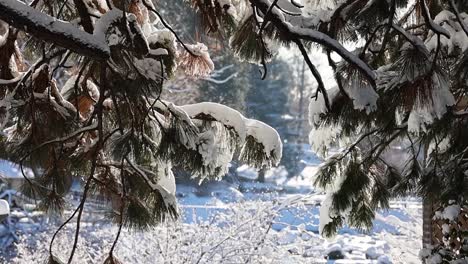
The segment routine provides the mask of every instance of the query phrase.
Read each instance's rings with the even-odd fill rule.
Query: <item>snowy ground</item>
[[[178,194],[182,218],[176,223],[165,224],[150,230],[140,231],[124,231],[118,244],[115,255],[124,263],[383,263],[420,263],[418,258],[421,236],[421,203],[415,199],[392,201],[390,210],[378,212],[371,232],[366,234],[344,227],[334,239],[326,240],[318,234],[319,218],[318,214],[323,195],[315,192],[311,189],[311,177],[316,169],[316,164],[309,164],[300,176],[286,182],[285,174],[280,169],[267,174],[267,183],[241,182],[234,184],[223,181],[210,184],[201,189],[186,185],[178,185]],[[116,227],[109,224],[104,211],[98,206],[90,206],[87,211],[75,263],[102,263],[111,245],[116,232]],[[62,221],[34,224],[34,228],[26,231],[15,249],[10,247],[8,252],[0,252],[0,255],[17,255],[7,261],[11,263],[37,263],[47,258],[47,252],[51,234]],[[71,247],[75,223],[71,223],[58,237],[54,246],[57,255],[64,261]],[[249,177],[248,167],[242,174],[245,178]],[[327,256],[344,259],[326,260]]]

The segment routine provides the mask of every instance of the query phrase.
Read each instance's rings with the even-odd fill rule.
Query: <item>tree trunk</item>
[[[258,182],[264,183],[265,181],[265,176],[266,168],[264,167],[262,167],[259,172],[258,175],[258,179],[257,177]]]
[[[433,203],[431,199],[427,198],[423,198],[423,239],[422,237],[423,248],[427,247],[429,245],[433,245],[433,228],[432,230],[433,225],[432,221],[433,213]]]
[[[301,78],[301,82],[299,88],[299,112],[298,110],[299,116],[297,131],[297,134],[301,134],[302,130],[304,113],[305,113],[304,108],[304,100],[305,80],[305,63],[303,59],[302,63],[302,67],[300,72]]]

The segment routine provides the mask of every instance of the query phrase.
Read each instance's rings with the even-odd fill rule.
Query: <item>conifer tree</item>
[[[177,68],[197,77],[208,75],[214,67],[205,44],[185,41],[167,22],[150,0],[85,0],[63,1],[37,0],[30,1],[0,0],[0,124],[4,133],[0,138],[2,157],[42,172],[31,180],[25,193],[40,200],[44,210],[61,211],[73,176],[84,181],[84,195],[71,217],[77,219],[76,237],[68,263],[72,261],[77,242],[81,216],[88,196],[95,192],[106,196],[119,226],[145,228],[177,215],[174,193],[175,189],[171,167],[179,165],[196,176],[218,178],[226,172],[228,162],[239,152],[241,161],[260,168],[276,165],[281,157],[281,142],[277,133],[266,124],[247,118],[231,108],[211,103],[177,106],[160,98],[165,80],[175,75]],[[451,227],[434,250],[445,261],[466,257],[466,231],[461,223],[466,220],[467,120],[466,102],[468,58],[468,2],[461,0],[306,0],[301,2],[294,0],[186,0],[195,11],[206,34],[229,41],[230,49],[244,61],[260,65],[262,79],[268,75],[268,64],[279,45],[298,48],[317,83],[317,89],[310,106],[311,122],[315,127],[310,136],[315,149],[326,152],[333,143],[341,144],[342,150],[330,157],[320,170],[315,184],[327,190],[328,197],[322,206],[322,234],[330,235],[345,223],[361,229],[370,228],[376,208],[388,208],[390,198],[415,193],[430,200],[437,210],[431,213],[435,220],[447,222]],[[330,67],[334,70],[337,87],[326,86],[309,55],[310,46],[317,46],[326,54]],[[388,156],[394,145],[405,146],[406,159],[403,165],[391,162]],[[111,249],[107,263],[118,262]],[[51,249],[49,263],[59,263]]]

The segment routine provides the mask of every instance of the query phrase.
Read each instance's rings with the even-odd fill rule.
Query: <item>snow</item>
[[[422,235],[421,220],[422,209],[420,202],[413,199],[392,201],[389,211],[377,211],[374,228],[368,235],[347,227],[342,228],[334,238],[326,240],[318,234],[320,228],[319,205],[324,203],[324,196],[318,192],[313,192],[307,196],[287,193],[280,191],[275,194],[239,192],[235,184],[222,181],[203,184],[203,188],[190,185],[178,184],[176,193],[179,198],[181,221],[173,223],[165,223],[144,231],[134,231],[124,228],[114,255],[126,263],[178,263],[182,260],[187,263],[195,263],[201,258],[201,263],[362,263],[399,263],[414,264],[421,263],[417,255],[420,247],[419,241]],[[91,198],[84,213],[81,237],[77,251],[77,258],[74,263],[102,263],[115,236],[116,226],[109,223],[101,211],[93,211],[94,203]],[[38,221],[27,212],[14,211],[11,215],[17,218],[18,233],[24,234],[19,240],[17,257],[7,262],[21,264],[32,263],[47,256],[50,238],[58,223]],[[70,226],[65,228],[59,235],[54,246],[54,253],[64,260],[68,254],[73,237],[74,227]],[[302,173],[303,177],[311,182],[318,165],[309,165]],[[339,251],[345,258],[332,262],[327,262],[326,257],[333,251]],[[159,179],[157,184],[162,185],[169,194],[174,192],[172,178],[165,184],[163,179]],[[271,177],[277,177],[277,172],[272,172]],[[264,186],[269,186],[273,183],[265,183]],[[66,216],[72,212],[67,210]]]
[[[278,133],[275,129],[268,125],[260,121],[252,119],[246,119],[245,124],[246,122],[247,135],[251,136],[255,138],[257,142],[261,143],[264,147],[264,151],[268,157],[272,159],[274,166],[278,165],[281,159],[282,155],[282,142]],[[274,153],[275,155],[271,157],[271,153]]]
[[[180,106],[190,117],[195,118],[197,115],[202,114],[208,115],[228,127],[231,127],[235,130],[239,137],[240,143],[242,144],[247,136],[252,136],[256,141],[264,146],[264,151],[268,158],[273,158],[270,153],[274,153],[274,158],[273,163],[277,165],[281,159],[282,153],[282,143],[278,132],[270,126],[260,121],[246,118],[239,112],[229,107],[220,104],[209,102],[204,102],[193,104]]]
[[[170,49],[172,52],[177,53],[176,43],[176,39],[172,32],[171,32],[167,29],[163,29],[159,30],[155,30],[155,31],[150,34],[152,35],[147,36],[147,40],[149,44],[154,43],[158,43],[163,44],[165,48]]]
[[[0,179],[23,178],[23,177],[20,166],[11,162],[3,160],[0,160]],[[33,172],[30,168],[24,167],[23,166],[23,170],[25,174],[28,178],[32,178],[34,177],[34,173]]]
[[[373,259],[377,259],[379,258],[381,254],[379,254],[377,248],[373,247],[369,247],[366,251],[365,253],[367,258]]]
[[[309,143],[313,151],[322,158],[326,158],[328,154],[328,151],[338,138],[341,131],[340,127],[334,126],[321,126],[317,128],[312,128],[312,129],[309,135]]]
[[[320,95],[322,94],[318,94],[317,98],[312,98],[310,99],[308,111],[309,111],[309,122],[312,126],[314,125],[318,125],[320,122],[320,115],[327,112],[327,110],[323,96]],[[327,90],[328,95],[331,106],[333,103],[333,98],[335,98],[340,92],[337,86],[335,86],[332,88]]]
[[[244,164],[236,169],[237,173],[238,176],[249,180],[254,180],[258,178],[258,173],[256,169],[252,168],[249,166]]]
[[[451,12],[447,10],[442,10],[434,19],[434,23],[438,25],[449,33],[450,39],[445,36],[441,36],[441,43],[442,47],[446,48],[449,54],[455,53],[457,47],[463,53],[468,47],[468,37],[457,20],[456,16]],[[425,43],[429,51],[435,51],[437,47],[438,40],[437,34],[432,34],[426,41]],[[468,15],[465,13],[461,13],[460,16],[466,25],[468,22]]]
[[[385,255],[381,255],[383,256],[379,256],[377,260],[377,264],[391,264],[393,263],[390,258],[391,257],[389,257]]]
[[[234,150],[230,148],[229,138],[219,135],[224,135],[222,125],[214,123],[210,129],[199,134],[199,140],[198,147],[197,151],[202,155],[204,165],[212,165],[216,168],[223,168],[219,176],[225,175],[228,171],[228,167],[229,163],[233,158]]]
[[[175,196],[176,192],[176,187],[175,178],[171,168],[170,164],[166,164],[160,163],[157,167],[157,173],[158,177],[157,184],[166,190],[170,195]]]
[[[147,78],[147,79],[155,81],[160,81],[162,77],[161,75],[162,71],[161,70],[161,64],[158,60],[151,58],[145,58],[141,59],[135,59],[134,62],[135,67],[139,73]]]
[[[17,0],[0,0],[0,9],[5,13],[5,17],[13,16],[23,18],[15,21],[15,24],[21,25],[24,28],[31,27],[40,28],[45,30],[55,37],[57,37],[58,42],[63,42],[68,41],[76,44],[71,49],[79,53],[86,53],[86,55],[90,55],[107,57],[111,54],[108,45],[97,35],[92,35],[79,29],[77,25],[54,18],[43,13]]]
[[[6,215],[10,214],[10,210],[8,202],[2,199],[0,199],[0,216]]]
[[[112,24],[116,23],[119,19],[123,18],[123,13],[120,9],[115,8],[111,10],[110,10],[103,15],[102,15],[100,19],[97,20],[94,26],[94,30],[93,35],[98,39],[101,41],[106,42],[106,36],[108,31]],[[108,42],[112,44],[112,41]]]
[[[447,111],[447,107],[451,106],[455,104],[455,99],[449,89],[448,82],[444,77],[434,73],[432,76],[432,88],[430,89],[431,95],[431,100],[424,99],[424,95],[418,95],[416,99],[408,120],[408,131],[415,133],[426,131],[426,125],[432,124],[435,119],[440,119]]]
[[[1,20],[0,21],[0,47],[1,47],[6,43],[9,33],[9,25],[5,22]]]
[[[457,220],[461,210],[461,208],[459,205],[455,204],[443,208],[443,211],[436,211],[434,217],[434,219],[445,219],[451,221]]]
[[[205,114],[210,116],[222,123],[227,127],[231,127],[235,130],[239,137],[242,143],[245,139],[247,131],[245,123],[245,119],[241,113],[231,108],[221,104],[209,102],[203,102],[199,103],[180,106],[190,117],[194,118],[200,114]]]
[[[319,234],[323,234],[322,233],[326,225],[332,222],[332,217],[333,217],[337,216],[330,211],[332,204],[332,200],[333,194],[331,193],[327,193],[325,200],[322,201],[320,208],[319,214],[320,218],[319,223],[320,223],[319,228]]]
[[[313,27],[318,27],[321,23],[325,23],[330,21],[331,17],[335,12],[336,8],[341,5],[345,1],[339,0],[340,1],[330,0],[322,0],[318,1],[314,0],[305,0],[303,2],[304,6],[303,10],[304,16],[308,18],[311,21],[307,21],[308,25],[315,26]]]
[[[354,109],[360,110],[364,110],[368,113],[377,110],[377,99],[379,98],[378,94],[374,91],[373,87],[366,81],[364,81],[360,78],[354,78],[350,77],[343,81],[343,85],[345,90],[353,101]]]
[[[74,98],[72,96],[75,92],[75,85],[77,81],[77,76],[75,75],[67,79],[67,80],[62,88],[61,93],[65,98],[65,99],[70,100],[70,98]],[[86,88],[87,92],[92,100],[96,102],[99,100],[100,93],[98,88],[95,83],[88,79],[86,82]],[[81,80],[79,80],[78,86],[80,86],[80,82],[84,82]],[[80,90],[79,88],[78,91]]]

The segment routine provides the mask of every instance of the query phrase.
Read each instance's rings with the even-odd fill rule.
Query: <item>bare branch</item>
[[[304,59],[312,73],[317,82],[318,86],[318,90],[322,93],[324,100],[325,105],[328,111],[331,111],[331,107],[326,89],[323,82],[320,74],[316,68],[311,61],[304,46],[300,40],[295,41],[295,42],[304,58]]]

